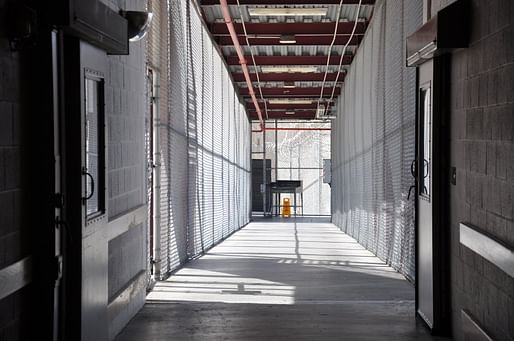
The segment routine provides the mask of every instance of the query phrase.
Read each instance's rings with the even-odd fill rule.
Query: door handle
[[[413,185],[409,187],[407,200],[410,200],[411,192],[412,190],[416,188],[416,185]]]
[[[425,159],[424,160],[424,164],[423,168],[424,168],[423,170],[424,176],[422,177],[427,178],[429,174],[429,161]],[[426,172],[425,170],[426,167]]]
[[[413,159],[410,166],[410,171],[413,178],[414,176],[414,179],[417,179],[416,172],[416,168],[415,170],[416,164],[416,159]],[[416,188],[416,184],[415,184],[411,186],[410,185],[408,192],[407,200],[410,200],[410,198],[412,190]]]
[[[85,171],[84,169],[83,174],[90,178],[91,182],[91,193],[87,196],[82,199],[87,200],[91,199],[94,194],[95,190],[95,184],[93,176],[86,170]]]

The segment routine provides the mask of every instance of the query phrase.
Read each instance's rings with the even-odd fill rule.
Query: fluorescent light
[[[282,44],[292,44],[296,43],[296,39],[294,35],[281,35],[279,43],[280,42]]]
[[[293,111],[286,111],[285,114],[288,115],[293,115],[296,113]]]
[[[327,16],[328,8],[249,8],[248,11],[250,16]]]
[[[295,82],[290,81],[286,81],[285,83],[284,81],[284,88],[296,88]]]
[[[313,101],[311,100],[299,99],[270,99],[269,102],[271,104],[312,104]]]
[[[318,72],[319,68],[315,66],[284,66],[280,67],[272,66],[262,66],[260,70],[264,73],[305,73]]]

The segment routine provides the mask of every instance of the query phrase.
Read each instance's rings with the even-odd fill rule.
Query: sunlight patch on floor
[[[239,303],[264,304],[295,304],[294,299],[295,287],[281,283],[255,278],[241,277],[226,273],[197,269],[185,268],[180,270],[167,280],[156,284],[153,291],[147,297],[147,301],[177,301],[200,302]]]

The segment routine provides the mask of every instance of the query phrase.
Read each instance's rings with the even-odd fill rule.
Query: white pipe
[[[349,44],[355,33],[358,22],[362,1],[363,0],[359,0],[356,16],[352,32],[349,39],[345,45],[341,56],[337,74],[336,79],[336,80],[339,78],[344,57],[347,48]],[[335,93],[336,85],[338,83],[334,83],[334,86],[332,90],[331,96],[329,102],[333,99]],[[324,111],[324,115],[326,113],[327,107],[326,107]]]
[[[335,24],[335,28],[332,41],[329,47],[325,72],[321,88],[320,97],[318,98],[317,105],[318,109],[323,96],[324,88],[326,81],[327,76],[328,74],[328,70],[330,63],[330,59],[332,51],[332,49],[335,43],[337,37],[337,33],[339,24],[341,11],[343,3],[344,0],[340,0],[338,11]],[[338,79],[339,75],[338,75],[335,80],[334,87],[337,83]],[[317,112],[316,111],[316,116],[319,116]],[[351,40],[351,36],[350,38],[349,42]]]
[[[161,230],[160,202],[161,180],[161,163],[160,140],[160,114],[159,105],[160,99],[159,95],[160,89],[160,74],[156,73],[153,86],[154,88],[153,92],[155,96],[153,105],[154,109],[153,122],[150,123],[153,125],[153,152],[154,150],[153,160],[154,164],[152,168],[154,179],[154,188],[152,189],[153,201],[154,202],[152,215],[154,220],[153,223],[153,233],[154,279],[161,280]]]

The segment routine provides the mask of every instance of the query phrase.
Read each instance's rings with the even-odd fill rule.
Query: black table
[[[280,216],[280,211],[283,206],[281,203],[281,194],[284,193],[293,194],[293,203],[294,215],[297,216],[297,209],[301,207],[301,215],[303,215],[303,185],[301,180],[278,180],[275,182],[271,182],[270,187],[271,191],[274,202],[272,213],[272,215]],[[300,194],[300,205],[297,205],[297,194]]]

